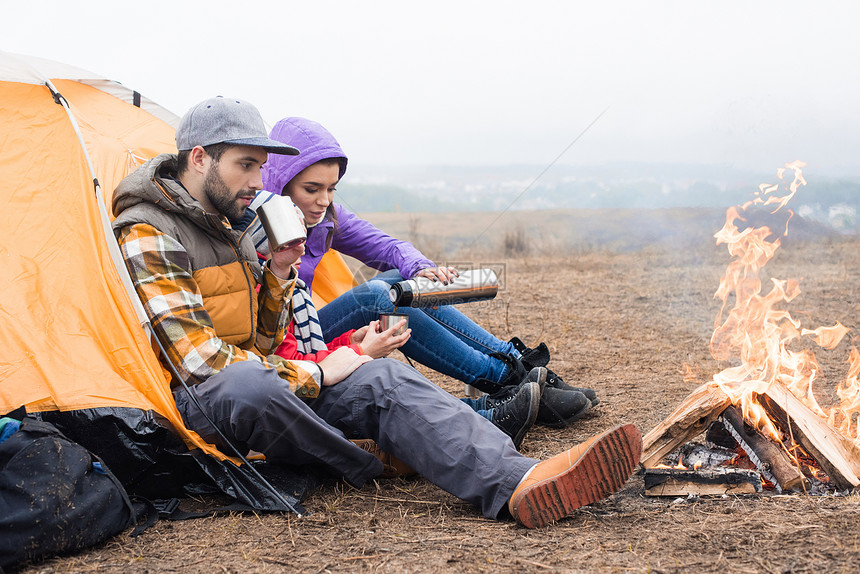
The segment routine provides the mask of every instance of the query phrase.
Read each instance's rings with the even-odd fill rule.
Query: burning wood
[[[776,486],[779,491],[803,490],[809,482],[784,451],[782,445],[774,442],[751,429],[744,423],[742,415],[737,408],[730,406],[723,411],[720,418],[724,427],[738,443],[765,478]]]
[[[658,468],[646,469],[644,477],[645,487],[645,495],[650,496],[685,496],[691,494],[702,496],[732,494],[754,494],[762,491],[762,479],[757,471],[745,469],[733,469],[724,467],[711,469],[694,469]]]
[[[710,383],[701,386],[688,396],[670,416],[643,437],[643,449],[641,461],[646,468],[652,468],[664,457],[684,443],[701,433],[716,419],[725,408],[731,404],[731,400],[717,385]]]
[[[667,461],[673,466],[680,468],[687,467],[697,469],[702,467],[707,468],[719,467],[731,465],[738,458],[737,447],[737,443],[732,443],[731,447],[727,448],[718,444],[705,444],[687,443],[677,451],[678,457],[676,461],[674,454],[667,457]],[[713,423],[709,428],[713,428],[718,423]]]
[[[835,391],[841,400],[836,407],[826,410],[819,405],[812,390],[821,371],[812,352],[807,350],[793,351],[788,346],[802,337],[807,337],[824,349],[834,349],[850,330],[838,323],[834,326],[806,329],[779,305],[792,302],[800,293],[798,281],[771,279],[771,291],[763,295],[759,273],[780,246],[780,238],[767,227],[745,227],[747,209],[757,206],[775,206],[770,216],[782,210],[805,181],[801,173],[802,161],[785,165],[794,172],[794,179],[787,187],[789,192],[778,198],[779,185],[761,185],[754,200],[728,210],[725,225],[715,236],[718,244],[725,244],[732,258],[715,295],[724,302],[717,316],[711,343],[712,354],[717,360],[731,361],[733,365],[714,375],[713,381],[699,387],[668,417],[643,438],[642,464],[650,471],[666,455],[694,437],[721,415],[725,427],[769,482],[784,490],[804,488],[815,472],[801,465],[802,460],[811,459],[840,490],[860,486],[860,352],[852,347],[848,375]],[[782,180],[785,170],[779,170],[778,177]],[[788,221],[793,214],[788,209]]]
[[[757,396],[769,416],[773,420],[820,465],[827,475],[841,491],[860,485],[858,474],[860,468],[860,459],[857,455],[857,448],[823,420],[812,412],[789,392],[784,389],[768,389],[765,393]]]
[[[655,468],[646,468],[644,472],[645,492],[646,496],[679,496],[692,495],[701,496],[735,494],[753,494],[762,490],[762,478],[755,469],[725,466],[738,460],[736,441],[726,432],[726,436],[731,442],[731,449],[716,445],[684,444],[679,450],[668,455],[665,459],[670,466],[660,465]],[[723,428],[721,423],[714,422],[710,428],[718,427]]]
[[[778,485],[781,491],[800,490],[808,481],[783,448],[753,429],[751,422],[743,418],[739,410],[731,405],[730,399],[717,387],[709,384],[700,387],[684,400],[677,410],[643,438],[643,453],[641,462],[649,473],[668,454],[697,435],[720,416],[724,421],[724,425],[768,481]],[[784,389],[779,393],[771,389],[762,395],[756,394],[772,422],[785,435],[792,438],[822,468],[837,487],[842,490],[860,485],[856,470],[860,462],[857,447]]]

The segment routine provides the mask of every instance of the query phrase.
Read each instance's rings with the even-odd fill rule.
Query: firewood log
[[[793,439],[818,463],[837,487],[842,491],[860,485],[860,457],[854,444],[807,407],[784,387],[773,384],[763,394],[753,394],[784,432],[791,434]]]
[[[672,414],[643,437],[643,451],[640,463],[646,468],[652,468],[665,456],[679,446],[700,433],[721,414],[723,410],[731,404],[730,398],[714,383],[708,383],[699,387],[684,400]]]

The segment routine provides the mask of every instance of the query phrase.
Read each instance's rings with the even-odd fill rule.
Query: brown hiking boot
[[[639,462],[641,455],[641,434],[633,424],[627,424],[605,432],[536,465],[528,476],[522,480],[513,493],[509,502],[509,510],[516,520],[528,528],[539,528],[570,514],[574,509],[594,503],[620,490]]]
[[[379,476],[383,478],[388,478],[412,476],[418,473],[408,465],[396,457],[382,451],[373,439],[354,439],[350,441],[357,446],[377,457],[383,464],[383,471]]]

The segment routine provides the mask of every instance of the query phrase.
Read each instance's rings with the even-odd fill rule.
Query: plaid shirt
[[[299,397],[313,397],[318,395],[319,387],[313,375],[319,373],[315,366],[308,367],[297,361],[286,361],[272,354],[283,339],[285,329],[290,317],[289,305],[285,305],[295,280],[281,280],[265,266],[258,296],[259,307],[255,344],[258,354],[224,342],[217,336],[211,319],[203,305],[203,297],[193,276],[188,255],[182,244],[150,225],[141,223],[124,227],[117,238],[138,294],[157,334],[164,345],[170,359],[187,382],[194,384],[202,382],[231,364],[239,361],[254,360],[276,369]]]

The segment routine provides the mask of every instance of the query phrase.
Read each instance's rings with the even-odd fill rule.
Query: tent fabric
[[[176,116],[119,84],[71,66],[0,52],[0,179],[5,187],[6,224],[0,245],[0,262],[4,270],[0,285],[0,414],[25,406],[29,413],[41,413],[57,422],[67,421],[62,431],[71,434],[79,423],[91,441],[105,431],[111,448],[130,447],[134,440],[157,437],[151,445],[138,445],[142,460],[151,465],[163,445],[174,442],[167,451],[190,454],[211,479],[226,478],[221,490],[267,508],[279,506],[241,494],[259,485],[244,486],[247,478],[235,463],[185,427],[174,403],[167,376],[141,323],[142,307],[133,290],[109,225],[110,194],[122,178],[159,152],[175,152],[174,127]],[[108,460],[124,455],[90,448]],[[119,476],[124,470],[112,468]]]
[[[316,308],[319,309],[347,291],[358,285],[357,281],[339,252],[330,249],[321,259],[317,267],[313,282],[312,299]]]
[[[0,176],[6,185],[8,225],[0,254],[6,271],[0,281],[0,338],[3,354],[0,358],[0,411],[25,405],[29,412],[113,406],[134,407],[158,412],[177,427],[183,427],[161,367],[147,339],[108,250],[93,180],[76,134],[65,111],[45,85],[5,81],[0,77],[3,106],[0,110]],[[173,128],[145,112],[92,87],[69,80],[57,80],[53,83],[67,101],[79,124],[98,179],[105,189],[111,189],[144,159],[173,146]]]
[[[164,381],[160,366],[148,344],[106,247],[92,180],[76,136],[62,107],[55,104],[47,87],[0,81],[4,104],[0,112],[0,151],[0,176],[6,185],[7,229],[0,254],[6,271],[0,281],[0,307],[4,316],[0,326],[3,355],[0,359],[0,375],[5,380],[0,391],[0,410],[25,405],[30,412],[55,408],[62,410],[100,406],[127,406],[152,408],[169,418],[171,413],[152,381]],[[97,142],[87,142],[102,169],[98,179],[117,182],[123,172],[105,173]],[[102,102],[109,111],[110,102]]]

